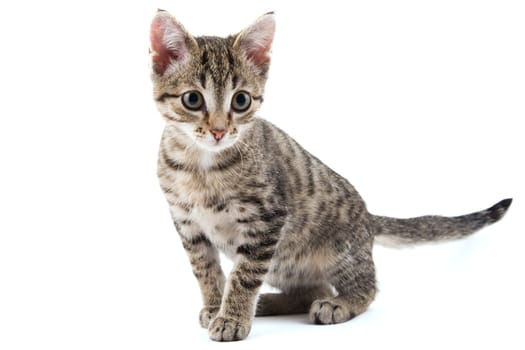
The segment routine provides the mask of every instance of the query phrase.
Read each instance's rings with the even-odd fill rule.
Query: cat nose
[[[226,132],[226,130],[222,129],[211,129],[210,132],[211,132],[213,136],[216,141],[220,141],[224,136]]]

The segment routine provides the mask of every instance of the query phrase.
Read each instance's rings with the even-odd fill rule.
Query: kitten
[[[305,150],[279,128],[255,116],[262,103],[270,60],[269,54],[275,30],[274,15],[268,12],[238,34],[227,37],[193,37],[167,12],[158,10],[151,27],[152,77],[156,104],[166,123],[159,152],[158,173],[161,187],[167,199],[173,220],[201,289],[204,306],[200,313],[200,325],[208,329],[210,338],[217,341],[241,340],[248,336],[254,315],[271,315],[309,312],[311,321],[318,324],[332,324],[347,321],[364,312],[375,297],[376,284],[372,249],[374,241],[399,244],[447,240],[463,237],[502,218],[513,200],[506,199],[486,210],[458,217],[425,216],[411,219],[394,219],[370,214],[359,194],[350,183]],[[219,249],[234,261],[234,267],[226,280],[219,263]],[[263,281],[281,290],[282,294],[258,294]]]

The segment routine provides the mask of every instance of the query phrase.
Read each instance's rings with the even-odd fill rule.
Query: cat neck
[[[235,165],[242,160],[244,151],[242,146],[236,144],[230,147],[217,152],[205,149],[195,144],[185,145],[175,138],[171,137],[164,137],[162,143],[161,152],[161,156],[166,164],[171,167],[185,172],[189,172],[197,174],[204,174],[208,172],[217,172],[217,170],[225,170]]]

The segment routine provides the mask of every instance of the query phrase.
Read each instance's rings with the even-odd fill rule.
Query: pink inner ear
[[[264,65],[270,61],[270,57],[269,53],[272,43],[272,39],[257,43],[256,46],[248,48],[246,52],[247,58],[251,61],[258,66]]]
[[[163,42],[164,31],[164,27],[161,20],[155,19],[151,26],[150,36],[151,48],[154,52],[154,54],[152,57],[153,64],[153,68],[155,72],[162,75],[165,71],[169,65],[171,56],[169,52],[165,46]]]
[[[183,43],[172,43],[168,48],[167,43],[166,36],[169,35],[168,31],[177,31],[176,25],[172,27],[166,23],[166,19],[157,17],[152,23],[150,34],[151,48],[154,52],[152,58],[154,71],[160,75],[164,74],[167,69],[172,62],[183,58]]]
[[[275,31],[275,23],[272,15],[265,15],[253,25],[241,33],[241,46],[244,50],[247,58],[257,66],[262,68],[268,64],[270,60],[269,54],[271,47]]]

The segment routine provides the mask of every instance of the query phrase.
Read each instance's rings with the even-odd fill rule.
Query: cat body
[[[159,173],[161,185],[172,204],[172,216],[179,227],[191,239],[201,234],[233,260],[240,245],[251,244],[250,231],[260,223],[266,228],[266,222],[275,225],[269,238],[279,240],[264,279],[269,284],[284,291],[303,285],[308,287],[313,281],[326,283],[323,271],[333,267],[329,257],[331,251],[350,249],[349,241],[370,243],[373,239],[366,230],[359,231],[364,237],[348,236],[356,232],[349,226],[361,223],[367,214],[364,203],[350,183],[325,166],[302,148],[279,129],[267,121],[258,118],[252,127],[244,136],[247,140],[237,149],[232,149],[214,160],[218,165],[207,169],[204,163],[196,164],[198,174],[173,168],[167,155],[178,150],[169,150],[170,135],[165,135],[159,163]],[[280,155],[280,161],[275,161],[275,155]],[[325,240],[328,235],[334,240]]]
[[[169,204],[171,214],[201,289],[204,306],[199,315],[201,325],[208,329],[211,339],[219,341],[241,340],[248,335],[254,315],[270,315],[308,312],[313,323],[326,324],[344,322],[364,312],[375,297],[376,285],[372,249],[375,240],[403,244],[460,238],[502,218],[512,200],[505,200],[484,211],[457,217],[427,216],[409,219],[398,219],[372,215],[366,209],[365,203],[351,184],[305,150],[284,132],[269,122],[255,116],[262,102],[269,64],[269,53],[275,29],[273,14],[266,14],[240,33],[226,38],[192,36],[167,12],[159,11],[153,20],[151,31],[152,78],[157,106],[166,123],[159,152],[158,173],[160,184]],[[234,261],[234,266],[227,279],[220,266],[219,250]],[[263,281],[279,289],[283,293],[258,295]]]

